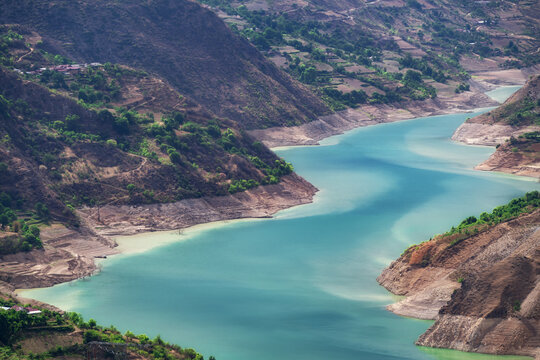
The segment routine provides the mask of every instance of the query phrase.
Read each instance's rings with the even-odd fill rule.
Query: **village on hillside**
[[[51,67],[43,67],[33,71],[29,71],[25,72],[19,69],[15,68],[14,71],[20,74],[24,74],[24,73],[33,75],[40,74],[45,71],[55,71],[67,73],[73,72],[77,72],[90,67],[99,67],[103,65],[98,62],[94,62],[89,64],[83,63],[85,64],[64,64]]]

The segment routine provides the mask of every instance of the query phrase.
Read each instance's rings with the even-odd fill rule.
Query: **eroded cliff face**
[[[417,345],[486,353],[540,356],[540,209],[499,225],[452,245],[452,237],[439,237],[408,249],[379,276],[378,282],[396,295],[406,295],[405,299],[387,308],[400,315],[428,319],[436,319],[435,323],[418,339]]]
[[[540,140],[538,134],[530,139],[524,138],[518,138],[499,146],[495,152],[485,161],[474,168],[478,170],[493,171],[498,171],[523,176],[540,178]]]
[[[527,355],[539,355],[540,343],[540,285],[538,278],[540,267],[540,248],[537,246],[533,254],[528,255],[516,254],[496,263],[492,266],[476,273],[469,273],[459,289],[453,294],[450,302],[441,309],[439,317],[434,325],[418,339],[417,343],[424,346],[447,347],[461,350],[504,354],[513,353]]]
[[[540,116],[540,76],[536,75],[530,78],[526,84],[499,107],[487,113],[469,119],[458,128],[452,136],[453,140],[472,145],[478,145],[499,146],[493,155],[487,160],[475,168],[479,170],[498,171],[525,176],[540,178],[540,153],[538,132],[540,128],[538,120]]]

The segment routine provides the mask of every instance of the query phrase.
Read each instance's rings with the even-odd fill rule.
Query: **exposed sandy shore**
[[[319,141],[330,136],[341,134],[355,128],[422,117],[463,112],[469,112],[478,108],[495,106],[499,104],[482,93],[469,92],[457,95],[452,99],[432,99],[424,101],[409,102],[397,105],[365,105],[355,109],[347,109],[330,115],[324,116],[319,119],[303,125],[285,128],[280,127],[252,130],[248,132],[270,148],[282,146],[307,145],[317,145]]]
[[[280,210],[294,206],[311,202],[317,189],[301,177],[294,174],[283,177],[279,184],[262,186],[246,191],[227,196],[208,197],[197,199],[188,199],[174,203],[131,206],[106,206],[99,209],[99,217],[97,208],[83,208],[79,212],[89,226],[99,234],[108,237],[122,235],[127,235],[150,231],[163,230],[183,229],[194,225],[218,221],[245,218],[260,218],[269,217]]]
[[[16,288],[23,288],[44,287],[90,275],[97,269],[93,258],[110,255],[116,253],[113,241],[97,235],[90,230],[85,228],[78,230],[68,229],[60,224],[54,224],[42,229],[41,237],[44,244],[44,249],[8,255],[0,256],[0,287],[10,291]]]
[[[504,142],[511,137],[518,137],[518,136],[528,132],[538,131],[540,127],[536,126],[530,126],[522,128],[516,128],[508,125],[496,124],[467,123],[460,125],[452,137],[452,140],[460,142],[469,145],[476,145],[495,146]]]
[[[475,167],[476,170],[487,171],[493,171],[502,172],[515,175],[535,178],[540,180],[540,162],[538,162],[537,155],[528,158],[523,154],[519,152],[515,153],[511,150],[511,146],[503,145],[485,161]]]
[[[0,291],[11,293],[16,288],[27,288],[45,287],[91,275],[98,269],[95,259],[120,253],[113,237],[162,230],[176,230],[212,222],[244,218],[260,218],[269,217],[279,211],[293,206],[310,203],[318,189],[299,176],[294,174],[283,177],[279,184],[262,186],[232,195],[183,200],[175,203],[132,206],[106,206],[99,209],[99,217],[97,208],[83,208],[78,212],[84,225],[77,231],[66,228],[58,223],[42,229],[43,250],[35,250],[28,253],[21,253],[0,257]],[[130,248],[125,243],[123,248]]]
[[[349,109],[325,116],[315,121],[298,126],[290,127],[276,127],[249,131],[249,133],[270,147],[301,145],[316,145],[321,140],[327,137],[343,133],[354,128],[429,116],[457,113],[469,112],[479,108],[492,107],[500,104],[483,93],[504,86],[524,85],[528,78],[533,74],[540,73],[540,66],[522,69],[479,71],[471,71],[472,77],[469,81],[471,91],[459,94],[441,92],[437,98],[424,101],[414,101],[392,105],[366,105],[353,109]]]

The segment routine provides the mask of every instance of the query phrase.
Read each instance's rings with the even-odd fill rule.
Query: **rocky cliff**
[[[418,345],[484,353],[540,356],[540,209],[494,226],[483,226],[466,236],[457,234],[438,236],[431,240],[409,248],[378,277],[379,283],[395,294],[407,296],[404,300],[389,306],[389,310],[401,315],[437,321],[417,340]]]
[[[498,147],[494,154],[488,159],[476,167],[477,170],[494,171],[499,171],[524,176],[540,178],[540,132],[530,132],[516,138],[512,138]]]

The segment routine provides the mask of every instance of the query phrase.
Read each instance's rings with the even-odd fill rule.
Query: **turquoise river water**
[[[93,318],[103,325],[113,324],[122,331],[129,330],[153,337],[160,334],[165,340],[196,349],[207,357],[212,354],[219,360],[264,360],[287,359],[301,360],[338,359],[348,360],[409,359],[502,359],[498,357],[416,347],[413,341],[433,323],[400,317],[385,310],[385,306],[397,299],[376,283],[377,274],[411,244],[421,242],[458,224],[464,217],[486,211],[528,191],[540,188],[537,182],[512,176],[475,171],[471,168],[485,159],[493,152],[494,148],[465,146],[449,141],[451,134],[470,114],[433,117],[363,128],[325,140],[321,146],[278,149],[278,154],[293,163],[297,172],[320,189],[313,203],[282,211],[272,219],[231,221],[199,227],[183,232],[150,233],[121,240],[121,244],[140,244],[159,242],[161,246],[142,252],[132,252],[112,257],[102,263],[102,271],[88,280],[81,280],[44,289],[26,291],[22,295],[51,303],[64,309],[81,312],[86,319]]]

